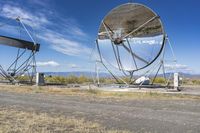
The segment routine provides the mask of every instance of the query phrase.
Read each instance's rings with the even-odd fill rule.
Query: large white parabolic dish
[[[130,72],[137,71],[146,67],[153,63],[157,59],[161,53],[163,49],[165,40],[165,35],[161,20],[158,15],[149,8],[141,4],[133,3],[128,3],[119,6],[110,11],[102,21],[99,30],[97,40],[98,44],[98,49],[102,63],[108,63],[117,69]]]

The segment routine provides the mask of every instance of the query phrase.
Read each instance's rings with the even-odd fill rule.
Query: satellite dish
[[[164,46],[165,40],[165,34],[163,26],[159,16],[153,11],[149,8],[141,4],[133,3],[128,3],[119,6],[110,11],[101,22],[97,38],[97,46],[100,57],[101,62],[104,64],[109,64],[114,67],[121,71],[125,72],[129,72],[133,73],[134,72],[145,68],[153,63],[158,58],[162,51]]]

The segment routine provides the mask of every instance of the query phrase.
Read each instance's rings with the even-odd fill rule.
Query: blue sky
[[[95,44],[94,44],[100,23],[104,17],[112,8],[125,3],[130,2],[130,0],[41,0],[0,0],[0,24],[7,23],[7,26],[0,26],[0,35],[8,35],[14,37],[18,37],[19,33],[13,30],[8,31],[8,29],[14,29],[13,26],[18,26],[9,19],[20,16],[23,22],[27,25],[32,26],[37,36],[37,40],[41,45],[41,51],[37,54],[38,68],[39,71],[89,71],[92,67],[92,63],[89,61],[91,52]],[[178,63],[176,67],[181,69],[183,71],[193,73],[200,73],[200,14],[200,0],[166,0],[168,1],[160,0],[133,0],[135,2],[144,4],[153,9],[161,18],[167,33],[174,49]],[[9,47],[1,46],[0,51],[0,55],[1,64],[3,63],[5,67],[9,65],[10,61],[16,54],[17,50]],[[30,40],[27,36],[23,37]]]

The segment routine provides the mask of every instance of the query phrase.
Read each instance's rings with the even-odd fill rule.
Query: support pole
[[[23,27],[31,39],[34,43],[36,46],[36,42],[35,41],[28,30],[27,29],[23,22],[20,20],[20,17],[17,17],[16,20],[20,22]]]

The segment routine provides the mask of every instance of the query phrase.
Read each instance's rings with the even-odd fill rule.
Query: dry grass
[[[90,89],[71,88],[62,88],[50,86],[36,87],[38,86],[20,86],[4,85],[0,85],[0,90],[5,91],[15,92],[20,93],[36,93],[55,94],[59,95],[78,96],[92,97],[105,98],[115,98],[123,100],[130,99],[158,99],[169,100],[167,99],[176,100],[184,99],[191,100],[200,100],[200,96],[195,96],[182,94],[180,93],[172,94],[156,92],[150,92],[152,91],[146,92],[115,92],[103,91],[95,89],[90,88]]]
[[[43,113],[38,114],[38,113],[33,112],[29,112],[19,111],[17,109],[11,108],[1,108],[0,111],[0,133],[54,133],[104,133],[128,133],[128,131],[114,130],[108,130],[101,126],[100,124],[92,122],[88,122],[83,119],[67,118],[64,116],[54,116]]]
[[[189,100],[200,100],[200,97],[199,96],[195,96],[182,94],[171,94],[156,92],[150,92],[152,91],[148,92],[102,92],[104,91],[100,92],[96,95],[102,98],[114,98],[127,100],[136,99],[147,100],[151,99],[154,100],[152,99],[158,100],[156,99],[163,100],[182,100],[180,99]]]

